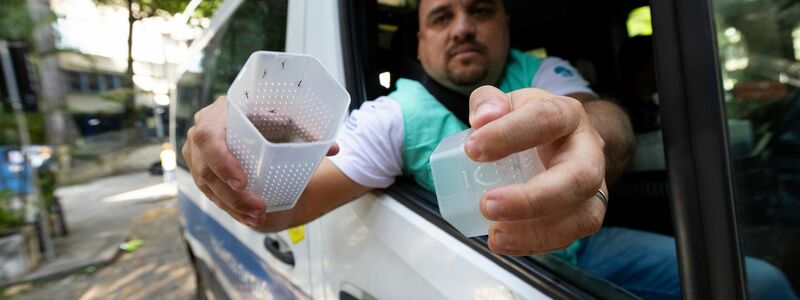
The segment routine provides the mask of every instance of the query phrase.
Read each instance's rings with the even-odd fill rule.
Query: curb
[[[97,269],[101,268],[111,263],[117,259],[122,251],[118,246],[129,239],[129,234],[126,230],[117,234],[113,234],[106,238],[108,241],[104,249],[94,256],[86,258],[79,258],[43,265],[32,272],[18,279],[4,281],[0,281],[0,289],[4,289],[11,286],[38,281],[43,281],[57,279],[69,275],[86,268],[93,267]]]

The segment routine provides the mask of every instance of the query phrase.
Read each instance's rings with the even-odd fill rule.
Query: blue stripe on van
[[[215,274],[215,276],[224,275],[238,293],[256,298],[263,298],[270,295],[277,299],[290,299],[307,298],[301,291],[257,256],[253,251],[243,244],[233,235],[203,211],[183,193],[178,194],[178,203],[186,222],[185,232],[200,242],[210,255],[217,270],[221,270],[223,274]]]

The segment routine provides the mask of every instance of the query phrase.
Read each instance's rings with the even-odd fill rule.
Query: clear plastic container
[[[227,141],[228,147],[241,164],[248,178],[247,189],[266,203],[267,212],[285,210],[293,207],[332,144],[340,127],[346,117],[350,101],[349,94],[333,79],[316,58],[305,55],[260,51],[252,54],[228,90],[228,114]]]
[[[480,198],[487,191],[495,187],[525,182],[544,169],[535,148],[510,155],[498,161],[486,163],[472,161],[466,154],[464,150],[464,143],[472,130],[468,129],[444,138],[436,148],[430,159],[432,174],[440,211],[444,219],[452,225],[464,235],[470,237],[488,234],[488,230],[490,223],[482,214],[480,210]]]

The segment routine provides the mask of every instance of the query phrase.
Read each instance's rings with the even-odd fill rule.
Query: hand
[[[489,247],[494,252],[511,255],[530,255],[558,250],[566,247],[578,239],[595,233],[602,224],[606,208],[594,195],[601,188],[605,189],[605,159],[603,153],[604,141],[592,126],[580,101],[572,98],[554,95],[539,89],[523,89],[506,94],[491,86],[485,86],[475,90],[470,97],[470,113],[469,120],[474,130],[465,144],[465,151],[472,160],[486,162],[495,161],[513,153],[536,147],[546,170],[536,175],[526,183],[495,188],[486,192],[481,199],[480,207],[483,215],[492,222],[489,231]]]
[[[258,226],[264,222],[266,206],[262,201],[246,190],[247,178],[239,162],[228,149],[226,139],[227,111],[227,97],[221,96],[213,103],[197,112],[194,117],[194,125],[188,131],[187,140],[182,149],[182,153],[188,165],[194,181],[198,187],[208,198],[238,221],[252,227]],[[334,143],[328,153],[329,156],[338,153],[338,145]]]

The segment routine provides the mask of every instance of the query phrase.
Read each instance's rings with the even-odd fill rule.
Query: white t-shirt
[[[374,188],[384,188],[390,186],[394,181],[396,177],[402,175],[402,154],[404,135],[403,117],[401,109],[396,100],[384,96],[372,101],[367,101],[358,109],[352,112],[336,139],[341,151],[330,159],[344,174],[354,181],[364,186]],[[542,60],[540,67],[531,83],[531,87],[542,89],[554,94],[561,95],[576,93],[594,93],[576,69],[563,59],[553,57],[549,57]]]

